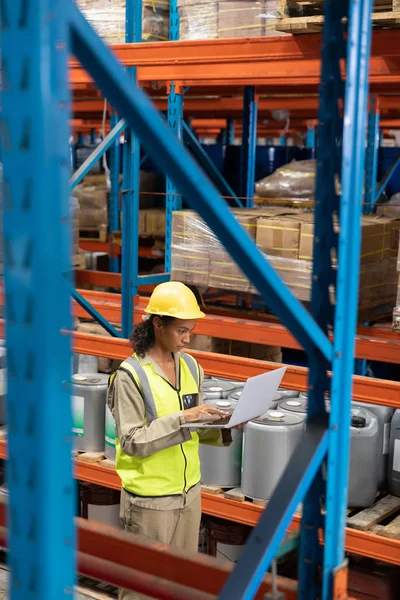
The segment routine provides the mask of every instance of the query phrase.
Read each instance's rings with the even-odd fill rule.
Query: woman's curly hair
[[[136,354],[142,359],[148,351],[154,346],[155,340],[154,326],[153,322],[156,315],[150,315],[147,319],[135,326],[129,339]],[[165,316],[158,316],[163,325],[167,325],[175,319],[173,317]]]

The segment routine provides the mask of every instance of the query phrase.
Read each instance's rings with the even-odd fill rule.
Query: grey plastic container
[[[298,444],[304,432],[304,418],[294,414],[289,414],[282,411],[270,410],[263,417],[253,420],[246,425],[244,430],[242,476],[242,488],[244,495],[254,499],[269,499],[273,492],[291,456]]]
[[[372,412],[360,407],[352,407],[351,412],[351,425],[350,429],[351,435],[350,458],[348,488],[348,507],[354,507],[365,508],[370,506],[375,500],[378,491],[379,469],[379,463],[381,446],[380,444],[381,440],[378,425],[378,419]]]
[[[277,392],[282,396],[282,400],[284,400],[294,398],[298,398],[300,393],[299,391],[293,390],[289,390],[282,388],[278,388]]]
[[[214,378],[215,381],[222,382],[229,384],[233,386],[235,390],[240,390],[244,388],[246,382],[241,381],[229,380],[221,378]]]
[[[307,413],[307,400],[303,398],[298,397],[296,398],[292,398],[279,402],[278,406],[278,410],[291,414],[296,414],[305,418]]]
[[[201,481],[203,485],[207,485],[219,487],[239,487],[241,478],[241,467],[242,447],[243,431],[238,429],[231,429],[232,440],[232,444],[228,447],[209,446],[204,444],[199,444],[199,453],[201,464]],[[225,411],[232,412],[237,402],[232,398],[227,399],[213,400],[207,400],[205,403],[211,406],[219,408]]]
[[[378,485],[379,489],[385,488],[387,484],[389,452],[390,434],[391,423],[394,412],[394,409],[388,407],[366,403],[353,403],[352,406],[366,409],[372,413],[377,417],[378,421],[380,453],[378,464]]]
[[[106,401],[105,408],[105,457],[110,460],[115,462],[116,456],[116,440],[115,421]]]
[[[211,400],[224,399],[228,398],[229,396],[235,389],[234,384],[220,380],[212,379],[208,380],[203,380],[203,391],[206,395],[207,399]]]
[[[394,413],[391,424],[388,473],[388,483],[391,494],[400,497],[400,409],[397,409]]]
[[[85,452],[104,452],[105,448],[105,407],[108,384],[108,375],[99,373],[91,374],[76,374],[72,376],[73,389],[72,394],[73,418],[74,449]]]

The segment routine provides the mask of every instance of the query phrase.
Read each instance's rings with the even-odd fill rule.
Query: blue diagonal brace
[[[107,331],[111,336],[116,337],[121,337],[121,334],[100,314],[77,290],[73,289],[71,293],[73,298],[85,311]]]
[[[226,204],[189,154],[181,145],[144,92],[134,86],[110,51],[103,43],[88,24],[74,4],[71,8],[71,36],[73,52],[86,70],[90,73],[104,94],[137,134],[160,168],[172,178],[190,204],[210,226],[231,255],[255,286],[273,311],[295,336],[306,351],[313,353],[320,353],[330,361],[332,356],[332,345],[328,338],[321,330],[303,306],[283,282],[256,246],[251,238],[237,222]]]
[[[384,191],[397,168],[400,162],[400,150],[399,153],[395,156],[385,174],[380,184],[375,197],[374,204],[378,201],[381,195]]]
[[[89,157],[84,162],[81,166],[70,179],[70,187],[73,191],[75,188],[82,180],[92,168],[111,146],[124,130],[126,126],[126,121],[122,118],[113,129],[109,133]]]
[[[298,505],[303,499],[315,477],[327,452],[328,444],[327,419],[314,419],[308,423],[307,429],[291,458],[288,465],[258,523],[248,540],[242,555],[234,570],[228,579],[218,600],[231,600],[235,598],[243,600],[251,600],[256,594],[263,578],[278,550],[281,542],[296,510]]]
[[[208,155],[204,150],[199,142],[192,129],[183,121],[183,136],[186,146],[190,148],[191,152],[219,191],[223,197],[232,199],[238,207],[243,207],[242,202],[237,197],[234,192]]]

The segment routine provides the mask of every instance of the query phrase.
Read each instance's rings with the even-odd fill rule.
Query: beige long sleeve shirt
[[[154,420],[148,426],[145,419],[145,407],[142,397],[128,374],[122,370],[118,370],[108,393],[108,404],[116,422],[116,433],[124,453],[130,456],[148,456],[162,450],[188,441],[191,437],[191,430],[180,427],[184,423],[183,410]],[[200,483],[181,496],[170,496],[159,498],[143,498],[131,495],[131,502],[141,506],[161,510],[171,510],[187,506],[200,492]],[[201,429],[197,431],[201,443],[209,445],[222,446],[230,444],[232,439],[229,430],[211,429]],[[140,360],[142,365],[151,364],[158,375],[168,380],[165,374],[158,364],[148,354]],[[174,356],[176,372],[176,379],[179,389],[180,377],[180,356],[178,352]],[[202,402],[203,371],[200,367],[200,374],[199,397]]]

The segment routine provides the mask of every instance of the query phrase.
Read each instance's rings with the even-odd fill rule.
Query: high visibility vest
[[[199,438],[196,432],[192,432],[190,441],[159,451],[152,455],[143,457],[135,456],[129,456],[122,451],[119,438],[116,438],[116,469],[125,490],[139,496],[159,496],[178,495],[188,491],[200,481]],[[180,360],[180,390],[176,389],[166,380],[156,373],[151,363],[142,365],[135,354],[121,364],[120,369],[128,373],[132,379],[132,385],[136,385],[140,392],[144,401],[146,425],[149,425],[154,419],[184,410],[184,400],[194,395],[196,405],[199,401],[199,387],[200,375],[198,363],[195,359],[185,353],[181,353]]]

